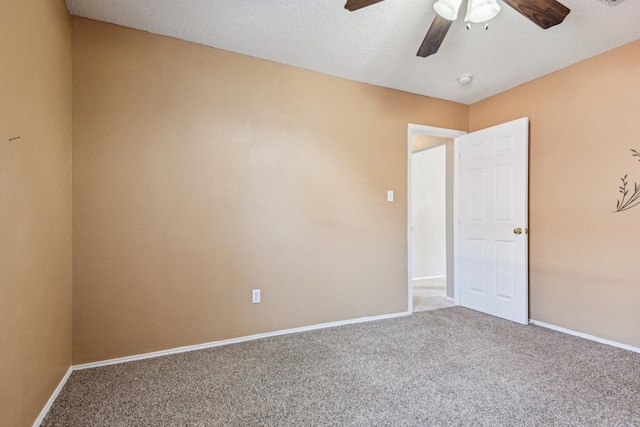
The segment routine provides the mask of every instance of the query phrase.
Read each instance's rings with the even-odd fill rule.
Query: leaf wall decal
[[[629,194],[629,189],[627,189],[628,182],[627,180],[628,174],[626,174],[621,178],[622,184],[619,188],[619,193],[623,194],[621,199],[617,200],[615,212],[621,212],[627,210],[640,204],[640,185],[636,182],[634,182],[634,190],[630,197],[626,198]],[[634,149],[630,149],[633,157],[638,157],[640,162],[640,152]]]

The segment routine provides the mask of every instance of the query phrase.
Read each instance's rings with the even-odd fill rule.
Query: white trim
[[[457,130],[445,128],[435,127],[424,125],[409,123],[408,126],[409,138],[414,133],[439,137],[450,138],[454,139],[467,133],[466,131]]]
[[[434,276],[416,277],[411,280],[424,280],[439,279],[446,278],[446,275],[440,275],[438,276]]]
[[[130,356],[83,364],[73,366],[73,370],[80,370],[147,359],[199,350],[227,345],[282,335],[297,333],[339,326],[394,318],[406,316],[412,314],[408,312],[400,312],[391,314],[358,318],[349,320],[326,323],[259,334],[200,344],[196,345],[188,346]]]
[[[457,139],[468,132],[463,131],[409,123],[407,131],[407,218],[408,270],[408,314],[413,314],[413,303],[412,298],[413,294],[412,283],[413,279],[412,250],[412,220],[411,211],[412,201],[411,194],[412,190],[411,186],[412,178],[412,138],[414,133],[419,134],[441,137],[450,138],[454,140],[454,155],[457,155]],[[456,233],[456,217],[457,207],[456,196],[457,192],[455,187],[457,182],[457,159],[454,159],[454,242]],[[456,263],[455,262],[456,256],[454,244],[454,272]],[[456,281],[454,274],[454,290]],[[454,297],[458,294],[454,291]]]
[[[61,391],[65,385],[74,369],[72,365],[67,371],[54,391],[36,419],[33,424],[33,427],[39,427],[48,413]]]
[[[584,333],[575,331],[558,326],[535,320],[529,318],[529,323],[538,326],[553,330],[574,336],[619,348],[625,349],[633,352],[640,353],[640,348],[605,339]]]
[[[460,143],[459,141],[460,137],[454,138],[454,194],[453,231],[454,271],[454,301],[456,305],[461,305],[459,285],[460,270],[458,262],[455,262],[460,258],[458,240],[459,232],[460,214],[459,209],[459,183]]]
[[[458,305],[460,305],[455,303],[455,299],[451,297],[447,296],[446,295],[446,299],[452,302],[454,302],[454,304]]]

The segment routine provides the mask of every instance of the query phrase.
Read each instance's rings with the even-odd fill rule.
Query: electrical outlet
[[[261,290],[259,289],[256,289],[252,290],[252,302],[253,304],[260,303],[261,301]]]

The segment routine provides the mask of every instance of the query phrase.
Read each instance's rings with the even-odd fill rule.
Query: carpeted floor
[[[446,277],[442,278],[418,279],[412,280],[412,294],[413,312],[425,311],[456,306],[454,302],[446,297]]]
[[[640,354],[596,343],[534,326],[523,326],[458,307],[418,313],[405,317],[281,336],[158,358],[74,372],[44,421],[43,426],[557,426],[640,426]]]

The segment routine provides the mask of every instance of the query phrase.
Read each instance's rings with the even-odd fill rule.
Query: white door
[[[460,305],[522,324],[528,324],[528,215],[528,118],[524,118],[462,136],[459,140],[459,181],[458,193],[459,210],[457,276]]]

